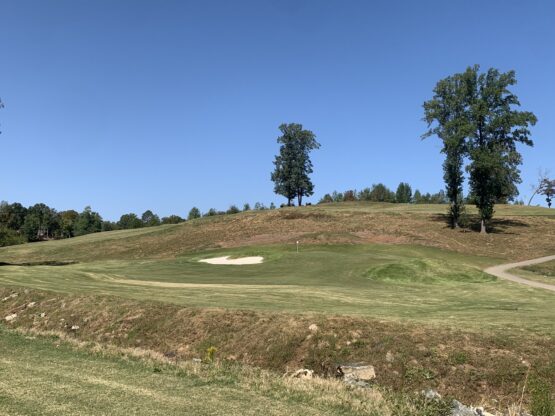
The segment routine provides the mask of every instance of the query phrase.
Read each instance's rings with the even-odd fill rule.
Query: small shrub
[[[208,363],[212,363],[214,361],[215,355],[217,351],[217,348],[213,346],[209,346],[211,347],[208,347],[205,353],[204,361]]]

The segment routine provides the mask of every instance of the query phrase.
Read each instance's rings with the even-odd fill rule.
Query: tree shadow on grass
[[[0,262],[0,267],[3,266],[21,266],[25,267],[42,266],[64,266],[69,265],[76,264],[79,262],[75,261],[36,261],[38,262],[34,262],[14,263]]]
[[[494,217],[488,225],[488,233],[495,234],[499,234],[514,235],[519,233],[510,230],[516,227],[529,227],[529,224],[519,220],[503,218],[496,218]],[[475,232],[481,232],[480,216],[473,214],[475,215],[466,215],[466,220],[467,225],[462,227],[463,230]],[[448,214],[435,214],[430,217],[434,221],[444,223],[446,228],[450,228],[451,224],[450,219]]]

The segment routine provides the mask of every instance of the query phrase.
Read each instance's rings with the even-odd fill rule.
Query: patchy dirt
[[[431,388],[446,396],[452,395],[465,402],[474,403],[493,399],[498,400],[497,406],[519,401],[527,371],[546,380],[555,388],[555,339],[548,337],[513,334],[479,333],[346,316],[299,315],[235,310],[184,308],[175,305],[141,302],[112,297],[63,295],[40,291],[0,288],[0,317],[16,315],[12,320],[1,323],[4,327],[63,332],[80,340],[101,342],[124,347],[139,347],[170,355],[177,360],[203,357],[209,347],[217,347],[216,359],[233,360],[281,372],[302,368],[309,369],[320,375],[334,375],[338,364],[363,363],[373,366],[378,384],[400,390],[413,392]]]

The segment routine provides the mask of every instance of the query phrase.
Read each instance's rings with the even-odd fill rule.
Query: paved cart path
[[[555,292],[555,285],[534,281],[528,280],[510,273],[507,271],[513,269],[555,260],[555,255],[548,256],[524,261],[521,262],[504,264],[490,267],[484,270],[487,273],[495,276],[501,279],[507,280],[518,283]]]

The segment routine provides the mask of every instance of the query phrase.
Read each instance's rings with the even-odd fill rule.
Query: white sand
[[[259,264],[263,262],[263,257],[259,256],[245,257],[232,259],[228,258],[231,256],[226,256],[224,257],[219,257],[200,260],[198,261],[200,262],[218,265],[244,265]]]

